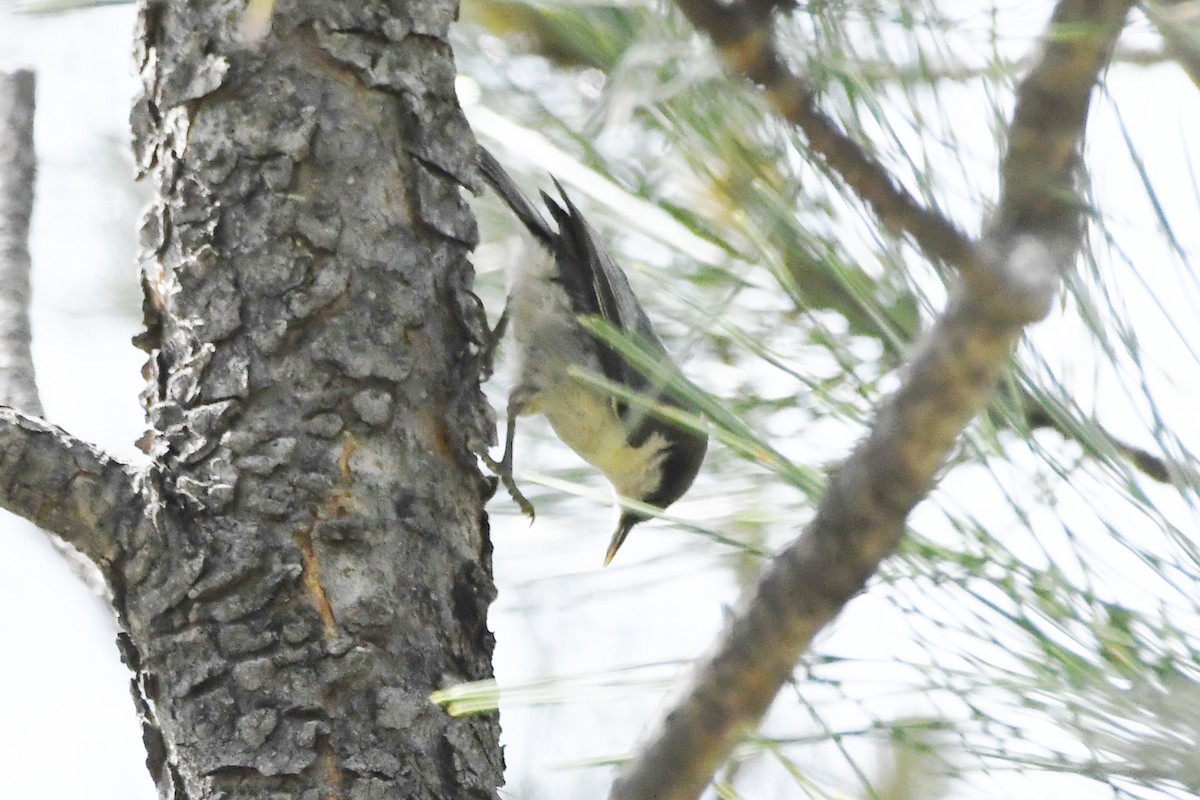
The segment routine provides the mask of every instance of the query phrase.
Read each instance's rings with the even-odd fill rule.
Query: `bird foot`
[[[530,518],[530,525],[534,521],[536,514],[534,506],[519,489],[512,474],[511,459],[507,456],[499,461],[497,461],[486,454],[481,454],[481,458],[491,471],[497,476],[521,511]]]

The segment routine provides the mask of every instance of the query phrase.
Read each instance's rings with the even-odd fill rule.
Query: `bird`
[[[695,481],[707,452],[708,438],[704,432],[682,426],[619,399],[576,377],[582,371],[647,396],[656,403],[681,409],[681,404],[580,323],[580,317],[598,317],[617,331],[643,344],[668,361],[670,357],[624,275],[594,230],[557,180],[558,200],[541,191],[541,198],[555,226],[549,225],[490,152],[481,146],[476,160],[481,176],[527,231],[525,252],[509,266],[507,303],[494,335],[500,337],[510,325],[516,353],[516,380],[508,399],[504,453],[498,462],[485,455],[485,460],[521,508],[532,517],[533,509],[512,478],[512,448],[517,416],[544,414],[558,437],[581,457],[604,474],[617,495],[663,510],[679,499]],[[608,567],[633,527],[653,515],[622,507],[603,562]]]

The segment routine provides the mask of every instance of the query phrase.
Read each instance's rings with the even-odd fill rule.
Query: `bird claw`
[[[517,486],[512,474],[511,464],[508,458],[497,461],[486,454],[482,454],[482,459],[488,467],[498,478],[522,512],[529,517],[531,526],[536,516],[536,512],[534,506],[524,495]]]

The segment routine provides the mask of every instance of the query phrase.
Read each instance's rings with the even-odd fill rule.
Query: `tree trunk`
[[[503,777],[496,716],[450,719],[427,699],[441,685],[489,677],[493,642],[485,617],[494,594],[484,502],[489,492],[467,442],[487,439],[491,421],[478,385],[477,348],[484,328],[471,289],[475,224],[458,190],[472,181],[474,142],[454,96],[455,69],[446,31],[457,11],[454,2],[261,4],[146,2],[141,9],[137,58],[145,87],[132,115],[136,158],[158,193],[142,234],[147,362],[150,467],[135,486],[143,514],[120,525],[106,564],[143,713],[152,773],[163,797],[493,798]]]

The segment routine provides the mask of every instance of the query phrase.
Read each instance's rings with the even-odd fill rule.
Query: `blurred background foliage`
[[[1187,412],[1200,384],[1196,352],[1195,189],[1186,125],[1198,121],[1195,91],[1147,19],[1135,15],[1094,113],[1081,179],[1088,197],[1089,241],[1058,310],[1027,337],[990,414],[970,427],[938,490],[914,515],[906,544],[797,670],[793,686],[712,789],[717,797],[1019,797],[1065,791],[1071,797],[1190,797],[1200,790],[1200,642],[1194,421]],[[462,710],[500,705],[506,730],[536,729],[571,743],[544,748],[537,736],[508,749],[512,797],[552,797],[563,784],[600,794],[608,773],[574,783],[565,774],[618,760],[636,738],[625,735],[608,751],[591,720],[632,733],[653,719],[675,665],[696,654],[678,641],[641,649],[628,638],[649,616],[696,614],[695,597],[730,603],[770,553],[799,532],[819,500],[825,475],[865,431],[873,405],[895,382],[906,351],[944,302],[951,274],[890,233],[809,153],[802,136],[771,113],[755,88],[725,74],[708,45],[669,4],[639,2],[468,2],[455,35],[461,95],[477,134],[527,187],[546,187],[553,172],[606,234],[685,373],[722,411],[711,423],[734,447],[715,447],[691,498],[671,510],[694,533],[647,545],[648,527],[601,579],[583,577],[568,557],[500,593],[498,619],[526,601],[571,609],[604,602],[614,609],[586,647],[612,667],[560,672],[571,660],[546,655],[542,672],[498,663],[499,685],[458,688]],[[783,53],[819,90],[823,107],[908,190],[975,235],[997,195],[997,167],[1015,85],[1033,56],[1051,7],[1041,3],[893,2],[787,4],[778,26]],[[544,425],[524,424],[517,471],[551,488],[533,497],[544,519],[575,516],[560,479],[600,486],[585,470],[543,475],[556,458]],[[492,310],[503,305],[503,262],[518,255],[512,223],[486,196],[479,203],[485,242],[477,256],[482,294]],[[1129,110],[1148,92],[1159,102],[1158,121],[1132,120]],[[500,578],[511,570],[503,531],[496,542]],[[640,604],[634,593],[647,598],[634,625],[612,622]],[[503,516],[511,505],[501,496],[491,510]],[[599,530],[586,532],[599,561]]]

